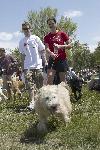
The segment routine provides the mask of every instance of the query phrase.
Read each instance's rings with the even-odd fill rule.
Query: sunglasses
[[[22,28],[22,30],[29,30],[31,28]]]

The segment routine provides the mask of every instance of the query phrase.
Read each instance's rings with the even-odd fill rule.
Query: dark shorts
[[[48,69],[53,69],[57,71],[58,72],[64,72],[68,71],[68,64],[67,59],[63,60],[60,60],[54,61],[53,58],[50,57],[48,63]]]

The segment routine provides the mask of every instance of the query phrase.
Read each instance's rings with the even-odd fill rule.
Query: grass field
[[[24,99],[13,101],[4,101],[0,102],[0,150],[100,150],[100,93],[93,91],[92,92],[87,89],[87,87],[84,87],[82,93],[83,91],[83,95],[81,100],[72,104],[73,106],[72,118],[70,123],[69,123],[67,127],[65,127],[63,123],[59,120],[52,118],[50,118],[49,123],[48,125],[49,129],[48,133],[43,135],[39,135],[36,130],[36,125],[38,120],[36,115],[31,112],[27,111],[29,110],[24,109],[28,104],[27,96],[26,94]]]

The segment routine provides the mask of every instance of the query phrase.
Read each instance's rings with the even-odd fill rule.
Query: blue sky
[[[9,48],[9,49],[13,49],[18,46],[19,40],[22,38],[22,34],[20,33],[21,25],[22,22],[27,19],[27,15],[30,10],[34,11],[38,11],[42,8],[45,8],[49,6],[53,8],[57,8],[58,10],[58,15],[59,17],[63,15],[72,18],[72,21],[76,23],[77,23],[78,27],[77,32],[76,30],[77,38],[81,43],[88,43],[92,52],[97,45],[97,42],[100,41],[100,15],[99,11],[100,7],[100,0],[0,0],[0,47]]]

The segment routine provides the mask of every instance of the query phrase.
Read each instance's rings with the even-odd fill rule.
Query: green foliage
[[[20,67],[21,65],[22,62],[21,61],[21,56],[19,52],[19,50],[20,49],[16,48],[12,51],[12,56],[15,57]]]
[[[77,28],[77,24],[75,23],[69,18],[62,16],[60,20],[59,19],[58,28],[59,28],[64,31],[67,32],[68,35],[71,36],[75,36],[75,32]]]
[[[80,44],[80,42],[79,41],[75,41],[73,44],[72,51],[72,60],[71,58],[72,62],[73,69],[74,67],[75,69],[76,70],[80,70],[86,68],[91,68],[91,58],[93,58],[90,52],[89,48],[87,44]]]
[[[94,52],[95,62],[95,64],[100,64],[100,42],[98,42],[98,45]]]

